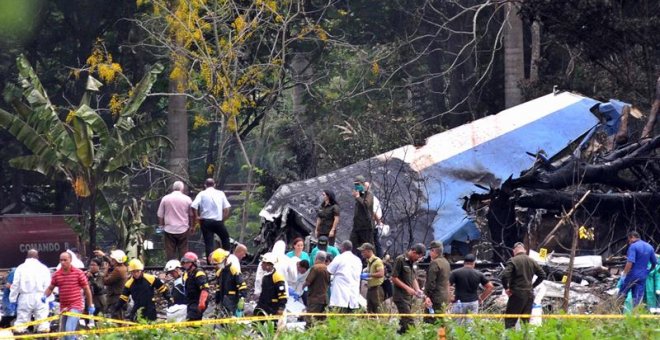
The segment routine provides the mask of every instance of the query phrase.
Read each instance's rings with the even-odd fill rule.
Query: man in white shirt
[[[22,333],[26,331],[25,327],[19,326],[31,321],[33,316],[35,320],[47,319],[49,311],[47,302],[42,302],[41,300],[46,290],[50,284],[51,276],[50,270],[38,260],[38,250],[30,249],[27,253],[27,257],[24,263],[18,266],[14,275],[14,280],[10,292],[9,303],[17,303],[17,317],[15,323],[17,333]],[[38,325],[37,330],[40,332],[47,332],[51,329],[49,322],[43,322]]]
[[[212,178],[208,178],[205,182],[206,189],[198,194],[193,201],[191,206],[196,219],[200,221],[201,229],[205,245],[206,256],[208,257],[215,248],[214,235],[218,235],[221,241],[223,249],[229,251],[231,247],[228,232],[224,224],[224,220],[228,219],[230,211],[229,208],[231,207],[224,193],[214,188],[215,183]]]
[[[241,243],[237,243],[232,254],[230,254],[228,258],[228,262],[232,264],[235,268],[237,268],[240,273],[241,271],[241,265],[240,261],[247,255],[247,247]]]
[[[353,245],[349,240],[342,242],[341,247],[342,254],[334,258],[327,268],[328,272],[332,275],[331,292],[329,306],[336,307],[345,312],[350,312],[351,310],[359,308],[360,286],[360,276],[362,269],[362,263],[360,259],[352,253]]]
[[[183,193],[184,185],[180,180],[173,183],[171,193],[163,197],[160,203],[157,213],[159,225],[163,227],[164,235],[164,245],[166,256],[168,260],[179,259],[188,251],[188,237],[189,231],[194,231],[193,224],[192,199]]]

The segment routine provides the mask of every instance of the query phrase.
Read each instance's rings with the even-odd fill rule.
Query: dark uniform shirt
[[[369,191],[365,191],[367,192],[362,193],[359,197],[355,198],[355,206],[353,222],[353,230],[373,230],[373,195]]]
[[[238,297],[236,296],[247,297],[247,286],[242,277],[241,273],[235,265],[229,263],[226,267],[216,273],[218,284],[218,288],[216,297],[216,301],[222,301],[223,296]]]
[[[444,257],[441,256],[430,262],[429,268],[427,274],[424,291],[425,295],[429,297],[434,305],[448,304],[449,300],[449,294],[448,290],[449,282],[449,278],[451,271],[449,263]]]
[[[463,267],[452,271],[449,279],[450,283],[455,286],[455,300],[463,302],[473,302],[479,300],[478,289],[480,284],[485,286],[489,281],[482,272],[472,268]]]
[[[330,274],[327,270],[327,266],[322,263],[316,263],[311,269],[305,280],[305,283],[308,288],[307,304],[317,304],[328,305],[328,289],[330,281]]]
[[[154,296],[156,292],[163,295],[168,299],[167,292],[167,287],[161,280],[150,274],[144,273],[141,278],[136,279],[132,277],[127,281],[121,295],[120,296],[121,304],[128,302],[129,296],[133,298],[134,304],[129,317],[134,320],[136,317],[139,309],[142,309],[142,313],[143,317],[149,320],[156,320],[156,310],[154,300]]]
[[[412,262],[408,260],[405,255],[399,255],[395,260],[394,265],[392,271],[391,277],[395,277],[402,281],[405,284],[413,288],[413,280],[415,280],[415,271]],[[393,301],[411,301],[413,297],[404,290],[396,285],[394,285],[393,296]]]
[[[332,205],[325,205],[320,208],[317,215],[320,220],[319,233],[321,235],[328,235],[331,229],[334,222],[334,217],[339,215],[340,212],[339,207],[336,203]]]
[[[522,252],[507,261],[505,268],[502,274],[502,285],[504,289],[511,289],[512,291],[523,292],[528,292],[541,283],[546,277],[545,273],[538,263]],[[533,275],[537,275],[537,280],[532,284]]]
[[[187,304],[194,304],[196,307],[199,302],[200,296],[202,291],[209,289],[208,279],[206,274],[202,269],[196,268],[190,273],[184,271],[183,278],[184,286],[186,294],[187,300]]]
[[[273,271],[273,273],[264,275],[262,282],[262,288],[256,308],[262,310],[268,314],[276,314],[279,309],[284,310],[287,302],[287,293],[285,287],[285,281],[284,276],[276,271]]]
[[[91,273],[91,276],[88,280],[90,288],[93,298],[93,302],[96,308],[95,315],[101,313],[105,313],[106,303],[106,293],[105,286],[103,282],[104,276],[102,272]]]
[[[183,305],[187,304],[187,300],[185,292],[184,282],[182,278],[180,277],[173,282],[171,292],[172,292],[171,296],[174,304],[183,304]]]

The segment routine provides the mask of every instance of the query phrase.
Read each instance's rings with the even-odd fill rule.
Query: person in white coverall
[[[27,330],[19,325],[32,321],[31,320],[33,316],[35,320],[39,320],[47,318],[49,313],[48,304],[41,301],[45,291],[50,284],[51,278],[50,270],[38,260],[38,250],[30,249],[27,253],[27,257],[24,263],[18,266],[14,275],[14,280],[10,292],[10,303],[17,303],[17,317],[15,323],[17,333],[22,333]],[[48,332],[50,329],[49,321],[38,324],[37,331],[42,332]]]

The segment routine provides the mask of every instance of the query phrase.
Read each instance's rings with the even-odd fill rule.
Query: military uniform
[[[218,270],[216,274],[218,285],[218,289],[215,296],[216,305],[223,306],[225,315],[230,316],[234,316],[240,297],[246,298],[247,294],[247,286],[243,279],[240,271],[236,266],[229,262],[222,270]]]
[[[502,285],[504,289],[510,289],[512,295],[508,299],[505,314],[530,314],[532,309],[533,301],[533,288],[539,285],[546,277],[546,275],[542,268],[532,259],[524,253],[519,253],[508,260],[502,275]],[[511,328],[515,326],[518,318],[505,318],[505,328]],[[537,279],[532,283],[533,275],[537,275]],[[528,322],[528,319],[520,319],[524,322]]]
[[[443,257],[441,256],[430,262],[429,268],[427,274],[424,290],[425,295],[430,298],[433,305],[433,309],[439,312],[445,308],[449,302],[449,293],[448,289],[449,285],[449,277],[451,273],[450,263]]]
[[[276,271],[273,271],[272,273],[264,275],[262,282],[262,288],[255,311],[255,314],[271,315],[276,314],[280,310],[284,310],[287,302],[287,293],[285,287],[285,280],[283,275]]]
[[[140,278],[136,279],[132,277],[126,282],[122,293],[119,298],[120,300],[119,305],[115,307],[117,309],[122,308],[124,304],[129,301],[129,296],[133,298],[134,304],[129,316],[130,320],[135,320],[140,309],[143,317],[148,320],[156,320],[157,315],[155,306],[154,297],[155,293],[162,294],[165,299],[169,300],[169,296],[167,287],[161,280],[150,274],[144,273]]]
[[[373,196],[370,191],[362,192],[359,197],[355,198],[355,204],[353,222],[353,228],[350,237],[350,241],[355,245],[366,243],[374,244],[374,233],[373,210]]]
[[[204,290],[208,291],[209,289],[208,278],[206,274],[202,269],[194,268],[191,272],[185,271],[183,275],[183,279],[187,301],[187,321],[197,320],[201,320],[204,311],[200,311],[198,307],[201,294]]]
[[[407,285],[413,288],[413,282],[416,278],[415,270],[412,262],[404,255],[399,255],[395,260],[391,277],[392,276],[397,278]],[[393,295],[392,300],[396,306],[399,314],[410,314],[412,305],[413,297],[407,293],[404,289],[394,285]],[[413,319],[409,317],[400,317],[400,328],[399,333],[405,333],[413,322]]]
[[[367,280],[367,293],[366,297],[367,303],[367,313],[382,313],[382,305],[384,298],[384,292],[382,286],[384,281],[384,277],[377,278],[371,277]],[[367,261],[367,267],[368,273],[372,275],[377,272],[384,269],[384,265],[381,259],[374,255]]]

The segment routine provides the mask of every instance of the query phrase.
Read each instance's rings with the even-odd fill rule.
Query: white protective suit
[[[275,243],[271,252],[278,257],[277,263],[274,264],[276,271],[283,275],[285,279],[285,287],[288,293],[288,282],[296,282],[297,276],[296,259],[289,258],[286,254],[286,246],[284,241],[280,240]],[[255,278],[255,295],[260,295],[261,291],[261,286],[263,277],[265,274],[261,267],[261,263],[260,261]]]
[[[33,316],[35,320],[39,320],[47,318],[49,313],[48,304],[41,301],[45,291],[50,284],[51,280],[51,273],[49,269],[37,259],[33,258],[28,258],[24,263],[18,266],[14,275],[14,280],[11,286],[9,301],[17,303],[17,317],[15,323],[17,332],[25,332],[25,327],[18,327],[24,323],[31,321]],[[50,330],[50,326],[49,322],[45,322],[38,325],[38,332],[45,332]]]
[[[360,275],[362,271],[362,261],[350,251],[345,251],[334,258],[327,268],[328,272],[332,275],[331,288],[331,292],[329,306],[345,308],[355,309],[360,307]]]

